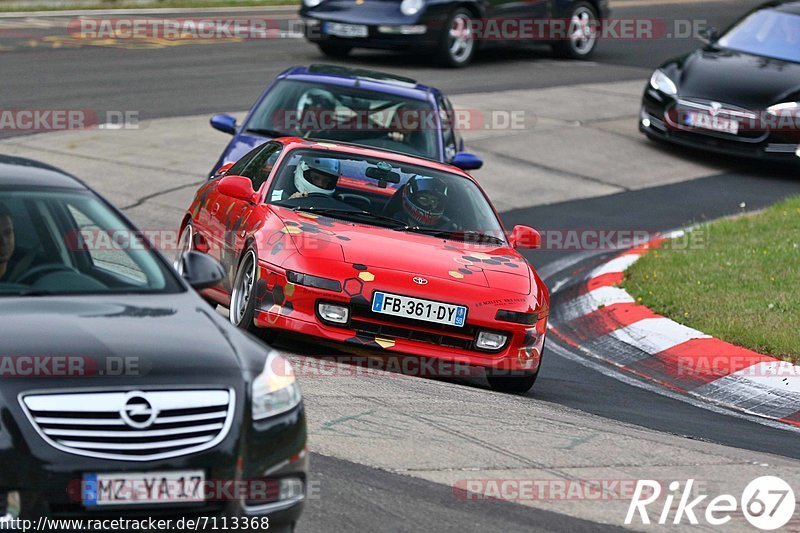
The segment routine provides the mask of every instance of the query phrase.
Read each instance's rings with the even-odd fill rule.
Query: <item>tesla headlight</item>
[[[783,113],[787,111],[796,112],[800,107],[800,102],[784,102],[782,103],[776,104],[767,108],[768,112],[773,115],[778,115]]]
[[[254,380],[252,387],[252,414],[253,420],[260,420],[286,412],[298,405],[302,398],[291,364],[284,357],[272,350],[268,355],[264,369],[260,375]]]
[[[315,7],[320,4],[323,0],[303,0],[304,5],[308,7]]]
[[[677,86],[662,70],[658,69],[652,75],[650,81],[651,87],[665,94],[672,96],[677,95]]]
[[[425,4],[423,0],[402,0],[400,5],[400,9],[402,14],[407,16],[411,16],[415,15],[421,11]]]

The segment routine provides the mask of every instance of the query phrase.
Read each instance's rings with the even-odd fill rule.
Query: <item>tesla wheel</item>
[[[318,43],[319,48],[324,55],[328,57],[335,58],[343,58],[347,56],[353,48],[350,46],[332,43],[322,43]]]
[[[190,221],[183,229],[180,234],[175,254],[173,258],[173,266],[179,275],[183,276],[183,256],[186,252],[194,250],[194,230]],[[205,301],[215,309],[219,303],[201,294],[200,295],[203,299]]]
[[[459,8],[451,13],[447,20],[445,27],[447,31],[442,34],[439,45],[437,57],[440,64],[450,67],[464,67],[470,63],[474,54],[476,46],[473,19],[473,15],[465,9]]]
[[[579,2],[574,6],[570,15],[566,38],[558,41],[553,46],[557,56],[573,59],[587,59],[591,57],[595,50],[597,42],[599,27],[597,15],[593,6],[587,2]]]
[[[254,323],[255,290],[256,288],[258,264],[255,249],[251,247],[244,253],[236,273],[231,296],[231,304],[229,310],[229,318],[231,323],[237,327],[253,333],[258,333]]]

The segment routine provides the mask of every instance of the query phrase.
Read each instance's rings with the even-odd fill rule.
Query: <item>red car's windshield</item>
[[[267,202],[277,205],[402,230],[430,234],[438,237],[471,239],[492,244],[506,244],[502,228],[486,197],[472,181],[461,176],[417,165],[402,164],[396,161],[321,150],[297,149],[286,155],[267,194]]]

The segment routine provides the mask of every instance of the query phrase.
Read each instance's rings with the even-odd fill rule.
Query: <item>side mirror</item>
[[[530,227],[521,225],[518,225],[513,228],[510,240],[512,247],[519,249],[536,249],[541,247],[541,237],[538,231]]]
[[[198,290],[214,286],[221,282],[225,277],[225,271],[222,265],[215,259],[205,254],[195,251],[186,251],[182,257],[178,272],[189,285]]]
[[[210,123],[213,128],[224,133],[227,133],[232,135],[236,133],[236,119],[232,116],[225,114],[218,114],[211,117]]]
[[[213,176],[216,177],[220,176],[226,173],[235,163],[236,162],[230,162],[225,164],[220,167],[214,172]]]
[[[709,27],[700,31],[698,37],[700,41],[706,44],[710,44],[716,41],[719,37],[719,32],[715,27]]]
[[[484,162],[474,154],[466,152],[457,152],[452,161],[453,165],[464,170],[472,170],[481,168]]]
[[[251,202],[255,202],[255,192],[252,187],[252,183],[250,179],[243,176],[234,175],[230,175],[222,178],[217,186],[217,190],[220,194],[241,200]]]

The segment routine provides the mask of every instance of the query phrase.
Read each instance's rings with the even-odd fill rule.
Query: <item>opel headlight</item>
[[[776,104],[767,108],[768,112],[773,115],[779,115],[787,111],[796,112],[800,107],[800,103],[796,102],[784,102],[782,103]]]
[[[658,69],[652,75],[650,81],[651,87],[665,94],[672,96],[677,95],[677,86],[662,70]]]
[[[275,351],[271,351],[267,358],[264,370],[254,381],[252,387],[252,416],[254,420],[259,420],[280,414],[290,410],[299,404],[302,398],[291,363]]]
[[[414,15],[421,11],[424,6],[424,0],[402,0],[400,7],[401,12],[403,15],[410,16]]]

